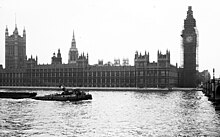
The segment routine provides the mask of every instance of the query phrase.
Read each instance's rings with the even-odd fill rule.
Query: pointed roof
[[[5,34],[7,37],[8,35],[8,27],[6,25]]]
[[[76,43],[74,34],[74,30],[73,29],[73,34],[71,46],[70,51],[78,51],[76,47]]]
[[[192,6],[188,6],[187,17],[189,16],[193,17],[193,15]]]
[[[8,31],[8,28],[6,24],[6,30],[4,31]]]
[[[26,31],[25,28],[24,26],[23,33],[27,32]]]
[[[17,24],[15,24],[15,29],[13,33],[14,34],[18,34]]]
[[[196,21],[193,16],[192,6],[188,6],[187,16],[184,22],[184,28],[187,29],[194,29],[192,28],[196,27]]]
[[[75,40],[74,29],[73,32],[72,42],[73,43],[77,42]],[[74,44],[72,44],[72,45],[73,45]]]

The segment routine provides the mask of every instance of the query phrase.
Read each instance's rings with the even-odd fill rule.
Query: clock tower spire
[[[198,61],[197,59],[198,53],[197,55],[198,43],[198,34],[196,26],[196,21],[193,16],[193,13],[192,8],[190,5],[188,8],[186,20],[185,18],[184,23],[184,28],[181,35],[182,39],[182,47],[181,47],[183,52],[182,59],[183,57],[183,62],[181,62],[183,66],[182,79],[182,83],[180,84],[184,87],[196,87],[196,77],[197,61]]]

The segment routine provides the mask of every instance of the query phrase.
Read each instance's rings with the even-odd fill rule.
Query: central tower
[[[184,28],[181,35],[182,39],[183,60],[183,81],[182,86],[185,87],[196,87],[196,76],[197,60],[197,56],[198,38],[198,34],[196,26],[196,21],[193,16],[193,13],[192,8],[190,5],[188,8],[186,20],[185,18],[184,23]]]
[[[69,56],[68,63],[71,64],[75,64],[77,62],[78,58],[78,51],[76,47],[76,43],[74,33],[73,31],[73,36],[70,50],[69,51]]]

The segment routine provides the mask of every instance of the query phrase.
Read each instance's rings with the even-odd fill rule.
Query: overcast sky
[[[199,71],[207,69],[212,73],[212,68],[216,68],[216,76],[220,77],[220,64],[217,59],[220,59],[220,42],[219,38],[220,26],[220,15],[219,0],[130,0],[34,0],[0,0],[0,64],[5,65],[5,29],[7,25],[10,36],[15,28],[15,14],[16,16],[16,23],[18,28],[19,34],[22,34],[25,26],[27,38],[26,45],[26,50],[28,58],[32,55],[38,57],[38,63],[43,64],[51,63],[51,56],[60,48],[64,64],[68,62],[68,51],[71,46],[71,42],[74,30],[76,45],[80,54],[83,52],[89,54],[89,64],[97,64],[99,59],[103,59],[104,63],[109,61],[114,62],[114,59],[119,59],[128,58],[131,65],[134,65],[134,58],[135,50],[144,54],[145,50],[150,53],[150,61],[157,61],[157,49],[164,53],[169,49],[171,53],[171,64],[175,65],[177,62],[180,67],[181,61],[181,32],[183,28],[183,24],[187,14],[188,6],[192,6],[193,14],[196,21],[199,34]]]

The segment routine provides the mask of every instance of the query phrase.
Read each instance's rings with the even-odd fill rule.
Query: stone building
[[[179,73],[180,79],[180,86],[183,87],[196,87],[196,75],[198,64],[198,32],[196,26],[196,20],[194,19],[193,14],[192,8],[190,5],[188,8],[186,20],[185,18],[184,23],[184,28],[181,35],[182,39],[182,47],[181,47],[183,52],[182,56],[183,58],[183,68],[180,68],[180,75]]]
[[[58,50],[57,57],[55,53],[54,53],[51,59],[51,64],[38,64],[38,58],[32,58],[26,59],[26,48],[22,49],[21,63],[18,61],[16,66],[24,69],[0,69],[0,86],[57,86],[61,84],[71,87],[174,87],[178,86],[178,71],[177,67],[170,64],[170,53],[167,49],[166,54],[161,54],[161,51],[158,51],[157,56],[157,62],[150,62],[149,57],[149,53],[145,53],[144,55],[138,54],[138,52],[135,53],[134,66],[128,65],[128,59],[124,59],[122,65],[120,64],[120,60],[116,58],[114,64],[109,63],[104,65],[102,60],[96,65],[89,65],[89,58],[88,54],[79,54],[76,45],[74,34],[73,35],[71,46],[68,57],[68,64],[63,64],[60,49]],[[11,43],[10,46],[18,46],[15,44]],[[9,52],[7,52],[5,57],[8,57]],[[14,33],[17,34],[17,27]],[[14,63],[11,68],[15,67]],[[6,66],[10,68],[10,64]],[[24,40],[21,42],[26,43]]]
[[[5,68],[8,69],[21,69],[26,67],[26,59],[27,61],[26,52],[26,32],[24,28],[23,33],[23,37],[20,35],[19,34],[17,27],[17,25],[15,25],[15,30],[14,30],[12,35],[9,35],[8,29],[6,26],[5,35]]]
[[[178,85],[178,71],[177,66],[174,66],[170,64],[170,52],[166,50],[166,54],[162,54],[159,50],[157,56],[157,57],[157,62],[150,62],[149,57],[149,53],[144,52],[146,53],[143,55],[141,55],[141,52],[138,56],[138,52],[136,52],[135,57],[135,68],[137,85],[135,86],[140,87],[177,87]]]

